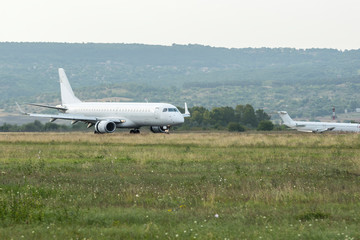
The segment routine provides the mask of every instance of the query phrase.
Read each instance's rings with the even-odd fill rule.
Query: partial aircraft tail
[[[70,85],[67,77],[63,68],[60,68],[58,69],[60,82],[61,95],[62,105],[77,103],[79,103],[81,102],[74,94],[72,89]]]
[[[286,126],[287,125],[295,125],[295,123],[294,122],[286,111],[279,111],[278,113],[280,117]]]
[[[185,105],[185,113],[181,115],[183,115],[183,117],[190,117],[191,115],[188,109],[187,104],[186,102]]]

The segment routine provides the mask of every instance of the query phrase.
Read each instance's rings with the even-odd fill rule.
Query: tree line
[[[270,121],[271,117],[262,109],[254,110],[253,106],[249,104],[244,105],[238,105],[234,108],[228,106],[222,107],[216,107],[209,110],[201,106],[196,106],[188,110],[191,112],[191,117],[186,119],[184,124],[178,128],[185,130],[209,130],[213,129],[220,130],[239,131],[240,132],[248,130],[252,130],[256,129],[258,130],[269,131],[274,129],[274,124]],[[179,107],[180,111],[183,110]]]
[[[85,124],[66,125],[64,124],[58,124],[50,122],[44,124],[39,121],[40,120],[35,120],[34,122],[21,125],[4,123],[0,128],[0,132],[59,132],[78,131],[87,129]]]
[[[180,130],[224,130],[241,132],[248,130],[255,130],[270,131],[274,129],[274,125],[270,120],[271,117],[262,109],[255,110],[250,104],[238,105],[235,108],[227,106],[223,107],[216,107],[209,110],[201,106],[196,106],[189,109],[191,116],[190,118],[186,118],[184,124],[183,124],[175,129]],[[22,125],[3,124],[0,128],[0,132],[58,132],[87,130],[86,125],[80,123],[73,125],[62,125],[50,122],[43,124],[38,119],[33,122]],[[179,107],[180,112],[184,112],[183,108]]]

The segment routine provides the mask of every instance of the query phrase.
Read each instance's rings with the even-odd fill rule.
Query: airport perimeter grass
[[[265,134],[194,133],[184,134],[148,134],[132,135],[125,133],[98,135],[86,133],[1,133],[0,141],[0,239],[205,239],[360,239],[360,134],[318,134],[275,133]]]

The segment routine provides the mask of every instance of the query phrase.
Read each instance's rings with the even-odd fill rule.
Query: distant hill
[[[269,112],[276,110],[287,110],[293,117],[310,117],[330,115],[332,106],[336,106],[337,111],[352,110],[360,106],[359,94],[360,88],[360,50],[342,51],[331,49],[322,49],[260,48],[230,49],[196,45],[180,45],[164,46],[133,44],[95,44],[91,43],[81,44],[57,43],[0,43],[0,107],[9,112],[16,110],[13,108],[15,99],[21,102],[60,103],[57,68],[61,67],[65,69],[76,93],[82,100],[93,99],[111,100],[114,96],[135,101],[142,101],[146,98],[152,101],[171,102],[181,106],[185,100],[190,106],[199,105],[209,108],[217,106],[232,106],[249,103],[256,108],[263,108]]]

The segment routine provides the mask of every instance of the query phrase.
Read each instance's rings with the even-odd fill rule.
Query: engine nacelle
[[[116,129],[116,124],[114,122],[110,121],[98,121],[95,125],[95,132],[98,133],[113,133]]]
[[[169,129],[167,126],[151,126],[150,129],[153,133],[168,133]]]

